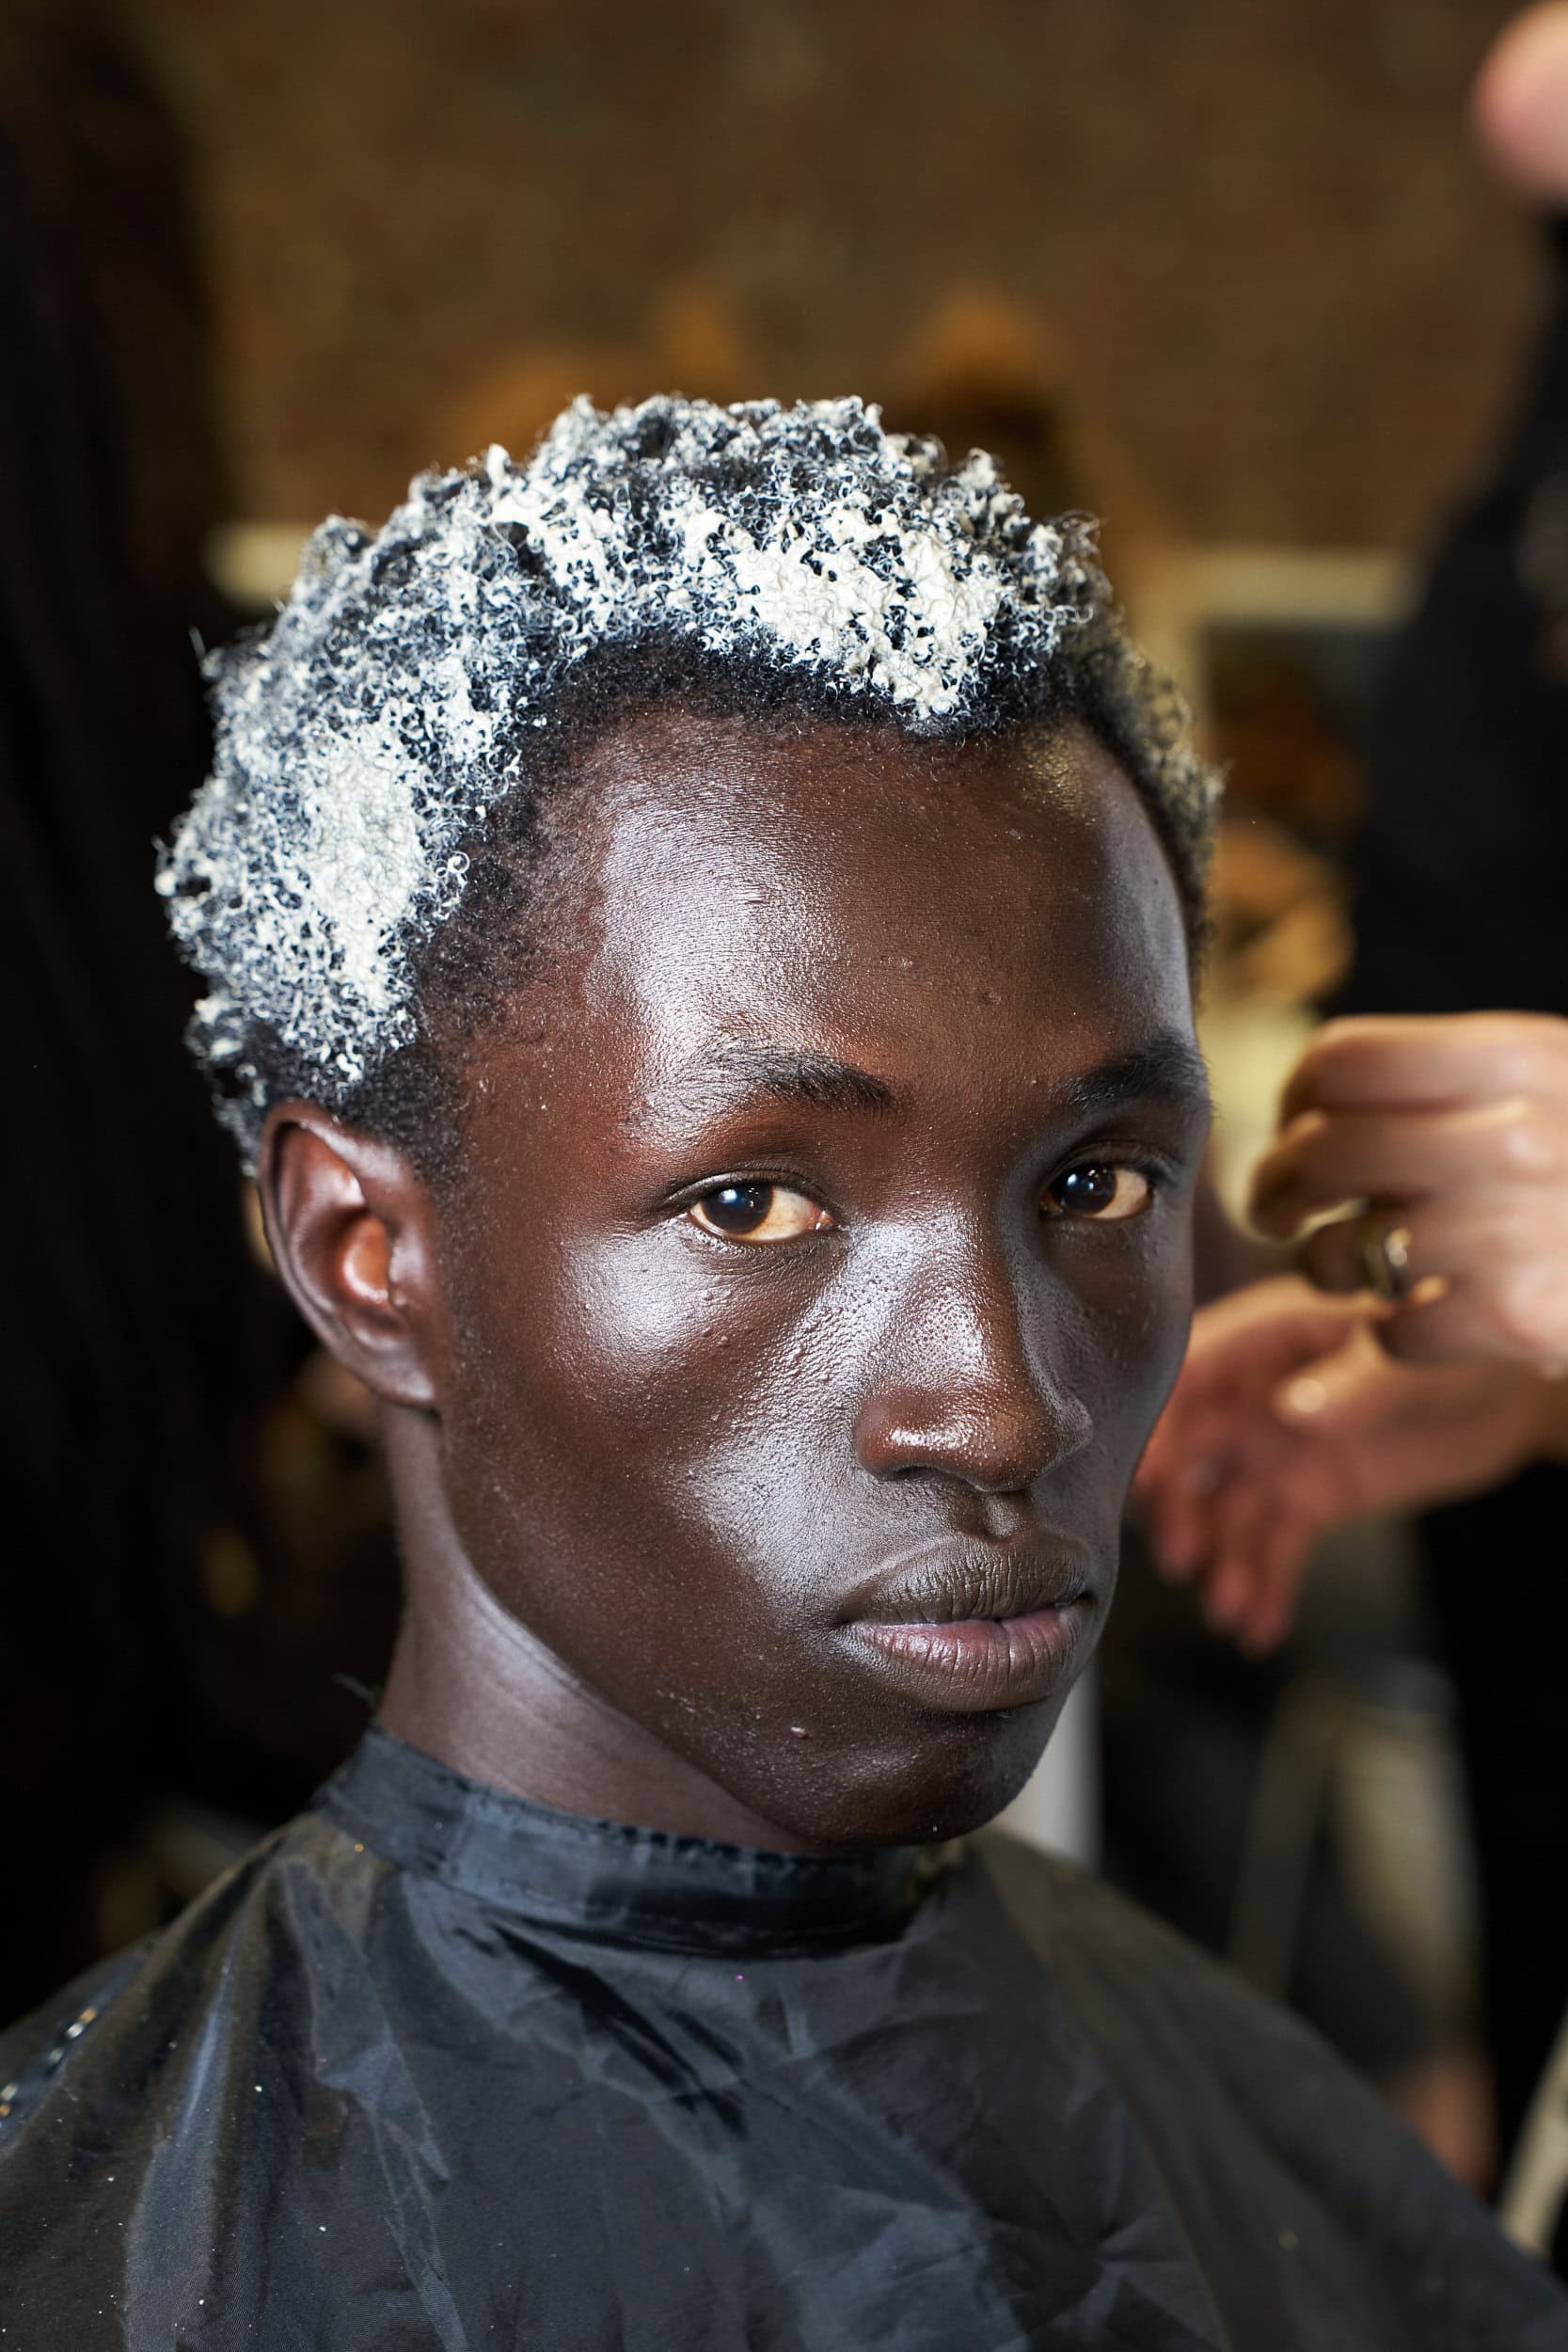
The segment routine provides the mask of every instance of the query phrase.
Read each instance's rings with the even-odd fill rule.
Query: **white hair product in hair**
[[[918,734],[958,737],[1001,722],[1054,666],[1097,661],[1128,713],[1140,786],[1182,839],[1206,827],[1212,783],[1186,743],[1181,712],[1121,636],[1086,516],[1033,523],[983,453],[949,466],[939,443],[884,432],[878,410],[855,400],[730,406],[664,397],[606,415],[578,400],[520,466],[497,447],[471,468],[422,476],[379,532],[333,517],[310,539],[291,597],[266,629],[208,659],[217,737],[213,772],[162,857],[158,879],[178,944],[209,982],[193,1022],[192,1045],[230,1094],[223,1114],[253,1152],[268,1094],[259,1039],[272,1039],[327,1106],[337,1106],[417,1031],[416,976],[420,951],[463,898],[464,844],[528,777],[531,751],[566,681],[594,653],[653,637],[688,639],[709,658],[759,663]]]

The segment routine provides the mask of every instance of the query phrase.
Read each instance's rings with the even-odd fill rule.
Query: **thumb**
[[[1292,1373],[1274,1390],[1271,1402],[1275,1418],[1288,1427],[1304,1435],[1325,1439],[1364,1422],[1370,1392],[1386,1384],[1386,1367],[1370,1331],[1361,1326],[1342,1347]]]

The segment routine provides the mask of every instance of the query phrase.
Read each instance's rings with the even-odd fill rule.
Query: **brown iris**
[[[1153,1189],[1148,1177],[1125,1164],[1084,1165],[1066,1171],[1048,1186],[1042,1198],[1042,1215],[1053,1217],[1070,1216],[1119,1222],[1142,1213]]]
[[[735,1183],[714,1188],[692,1203],[687,1214],[702,1230],[726,1239],[752,1244],[772,1244],[793,1240],[831,1227],[834,1221],[829,1212],[803,1193],[784,1185],[768,1182]]]

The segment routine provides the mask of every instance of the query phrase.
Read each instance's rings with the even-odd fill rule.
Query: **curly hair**
[[[711,710],[882,724],[945,742],[1079,718],[1121,759],[1165,845],[1196,937],[1216,784],[1190,747],[1181,703],[1126,641],[1085,516],[1032,523],[983,453],[951,466],[939,442],[885,433],[878,411],[856,400],[725,407],[661,397],[606,416],[578,401],[520,467],[497,448],[471,468],[422,476],[379,533],[334,517],[311,537],[291,598],[271,624],[208,660],[217,735],[214,771],[162,856],[158,880],[180,948],[209,982],[189,1034],[247,1159],[271,1103],[293,1092],[428,1147],[440,1093],[426,1010],[435,973],[515,950],[527,906],[506,923],[472,921],[538,852],[541,796],[588,737],[638,701],[675,696]]]

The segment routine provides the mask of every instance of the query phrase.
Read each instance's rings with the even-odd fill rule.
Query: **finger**
[[[1196,1574],[1212,1548],[1213,1499],[1226,1476],[1223,1460],[1217,1452],[1140,1471],[1133,1492],[1143,1529],[1156,1570],[1168,1581],[1180,1582]]]
[[[1226,1469],[1246,1454],[1250,1444],[1260,1434],[1266,1437],[1272,1424],[1267,1401],[1272,1387],[1299,1364],[1310,1364],[1329,1351],[1321,1339],[1315,1347],[1299,1350],[1280,1361],[1270,1358],[1244,1382],[1230,1383],[1212,1393],[1196,1393],[1180,1382],[1148,1439],[1134,1480],[1139,1492],[1159,1496],[1200,1493],[1216,1484]]]
[[[1200,1601],[1211,1629],[1227,1636],[1250,1654],[1259,1655],[1276,1645],[1290,1627],[1301,1574],[1318,1532],[1315,1524],[1267,1489],[1236,1490],[1223,1534],[1217,1533],[1212,1556],[1206,1562],[1200,1583]]]
[[[1152,1442],[1134,1482],[1133,1495],[1157,1569],[1171,1581],[1181,1581],[1201,1573],[1215,1546],[1216,1515],[1230,1490],[1266,1486],[1291,1440],[1272,1418],[1264,1390],[1246,1409],[1231,1408],[1202,1417],[1196,1428],[1182,1428],[1176,1440],[1156,1452]]]
[[[1389,1358],[1405,1364],[1435,1364],[1479,1358],[1524,1364],[1544,1373],[1556,1372],[1568,1359],[1568,1266],[1558,1254],[1498,1264],[1481,1276],[1455,1278],[1440,1296],[1425,1298],[1416,1295],[1376,1319],[1376,1342]]]
[[[1303,1360],[1309,1364],[1327,1352],[1321,1346],[1282,1367],[1269,1366],[1246,1387],[1196,1403],[1177,1393],[1152,1435],[1140,1466],[1139,1477],[1162,1482],[1181,1481],[1196,1488],[1214,1481],[1215,1470],[1245,1453],[1256,1425],[1267,1429],[1269,1419],[1265,1401],[1271,1385]]]
[[[1234,1636],[1246,1625],[1267,1556],[1269,1542],[1279,1525],[1280,1510],[1275,1496],[1249,1481],[1222,1489],[1215,1503],[1212,1562],[1203,1577],[1202,1611],[1212,1629]]]
[[[1451,1280],[1445,1269],[1461,1263],[1474,1244],[1474,1235],[1456,1232],[1447,1250],[1434,1236],[1434,1219],[1421,1207],[1401,1207],[1375,1213],[1375,1229],[1366,1216],[1341,1216],[1328,1226],[1321,1226],[1295,1248],[1295,1260],[1306,1278],[1326,1292],[1378,1292],[1380,1306],[1387,1302],[1387,1288],[1396,1282],[1401,1298],[1436,1298]],[[1385,1285],[1369,1266],[1369,1239],[1378,1236],[1390,1269]]]
[[[1554,1015],[1484,1013],[1450,1016],[1354,1016],[1326,1023],[1308,1044],[1281,1097],[1281,1125],[1311,1108],[1459,1105],[1514,1093],[1543,1094],[1568,1100],[1568,1024]]]
[[[1314,1448],[1325,1454],[1343,1435],[1359,1435],[1370,1408],[1386,1392],[1394,1376],[1368,1322],[1363,1321],[1341,1348],[1295,1373],[1277,1386],[1270,1401],[1273,1413],[1284,1430],[1310,1439]]]
[[[1407,1203],[1379,1215],[1384,1232],[1398,1232],[1406,1300],[1426,1281],[1497,1280],[1518,1267],[1568,1263],[1568,1190],[1491,1184],[1465,1190],[1459,1197]],[[1367,1286],[1365,1246],[1370,1228],[1364,1213],[1317,1227],[1297,1248],[1296,1263],[1311,1281],[1333,1293],[1350,1293]]]
[[[1156,1572],[1168,1581],[1182,1581],[1194,1572],[1201,1556],[1202,1512],[1200,1499],[1183,1494],[1179,1477],[1150,1473],[1147,1468],[1139,1472],[1132,1495],[1141,1530]]]
[[[1320,1531],[1305,1518],[1283,1510],[1267,1540],[1248,1614],[1239,1635],[1249,1655],[1263,1656],[1276,1648],[1291,1629],[1307,1562]]]
[[[1151,1436],[1135,1477],[1138,1492],[1177,1502],[1196,1500],[1239,1478],[1261,1478],[1277,1457],[1283,1438],[1270,1402],[1274,1388],[1297,1368],[1310,1368],[1332,1351],[1322,1344],[1281,1364],[1266,1363],[1245,1388],[1193,1406],[1182,1404],[1180,1390]],[[1343,1327],[1334,1331],[1334,1342],[1343,1344]],[[1357,1328],[1367,1316],[1364,1306],[1357,1311]]]
[[[1415,1201],[1472,1187],[1568,1176],[1568,1108],[1522,1095],[1460,1110],[1391,1112],[1309,1111],[1295,1119],[1262,1159],[1254,1173],[1249,1212],[1255,1226],[1275,1237],[1289,1237],[1307,1217],[1354,1200]]]
[[[1276,1382],[1297,1366],[1309,1366],[1334,1352],[1366,1320],[1363,1303],[1317,1295],[1296,1276],[1258,1283],[1200,1312],[1195,1324],[1193,1344],[1167,1406],[1150,1436],[1134,1482],[1134,1493],[1157,1566],[1175,1581],[1196,1573],[1211,1546],[1210,1497],[1224,1483],[1267,1477],[1277,1462],[1283,1440],[1269,1400]]]
[[[1252,1398],[1258,1394],[1259,1384],[1337,1345],[1361,1311],[1315,1292],[1298,1277],[1291,1274],[1251,1284],[1198,1311],[1194,1320],[1189,1346],[1171,1401],[1188,1408]]]

